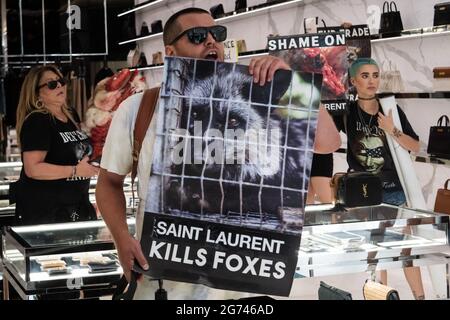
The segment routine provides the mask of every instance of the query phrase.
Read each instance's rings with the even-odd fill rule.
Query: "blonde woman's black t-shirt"
[[[84,220],[92,220],[95,216],[95,211],[89,201],[89,187],[90,179],[79,178],[75,180],[68,178],[53,180],[39,180],[27,177],[23,167],[21,174],[21,182],[17,198],[16,215],[20,216],[19,223],[26,224],[61,222]],[[85,156],[93,152],[88,136],[77,128],[72,121],[63,122],[49,114],[34,112],[27,117],[23,124],[20,136],[22,154],[28,151],[47,151],[44,161],[49,164],[69,166],[75,165]],[[74,120],[79,122],[78,116],[74,113]]]

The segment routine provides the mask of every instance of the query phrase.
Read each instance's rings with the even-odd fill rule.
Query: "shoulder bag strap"
[[[143,95],[137,116],[134,128],[133,137],[133,150],[132,154],[133,160],[131,180],[133,187],[137,172],[137,167],[139,159],[140,152],[142,147],[142,143],[146,134],[147,130],[149,126],[155,110],[159,95],[160,87],[156,87],[145,91]]]

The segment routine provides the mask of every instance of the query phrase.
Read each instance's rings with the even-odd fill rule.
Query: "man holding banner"
[[[128,232],[125,213],[125,201],[123,191],[123,182],[133,163],[132,152],[133,130],[142,95],[138,94],[127,99],[117,112],[111,125],[103,152],[101,167],[96,191],[97,203],[107,225],[113,236],[124,273],[129,281],[133,263],[137,262],[144,271],[153,267],[148,265],[147,260],[142,251],[141,244]],[[205,59],[216,61],[223,61],[224,49],[222,42],[226,39],[226,27],[217,26],[207,10],[193,8],[187,8],[176,13],[168,20],[164,28],[163,37],[167,56],[174,56]],[[136,220],[137,238],[141,237],[144,214],[156,133],[157,122],[155,113],[144,140],[139,160],[138,172],[139,184],[138,192],[140,201]],[[235,292],[212,289],[199,285],[165,280],[164,287],[168,292],[168,296],[172,299],[217,299],[236,298]],[[335,151],[340,145],[340,138],[332,119],[322,107],[318,111],[319,124],[313,149],[318,153],[327,153]],[[278,57],[266,56],[251,60],[248,71],[253,76],[253,86],[262,86],[276,78],[275,71],[282,69],[289,70],[289,66]],[[150,298],[162,283],[145,276],[139,283],[135,298]],[[155,232],[170,233],[170,228],[160,222],[155,228]],[[242,234],[239,243],[250,246],[249,238]],[[267,239],[267,245],[277,249],[278,243]],[[195,263],[204,263],[200,255]],[[252,239],[251,245],[258,248],[258,244]],[[193,237],[198,229],[191,229]],[[282,274],[278,269],[275,275]]]

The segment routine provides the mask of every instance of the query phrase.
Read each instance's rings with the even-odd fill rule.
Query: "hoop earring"
[[[45,108],[44,107],[44,106],[43,102],[39,99],[35,102],[36,107],[39,109]]]

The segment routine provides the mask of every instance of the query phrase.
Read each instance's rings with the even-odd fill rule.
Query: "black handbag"
[[[440,3],[435,5],[434,8],[434,15],[433,26],[437,26],[450,24],[450,2],[445,2],[447,3]]]
[[[401,35],[401,31],[403,31],[403,26],[401,16],[394,1],[389,2],[385,1],[383,5],[383,12],[381,15],[379,33],[383,39],[384,38],[399,36]]]
[[[141,52],[140,55],[138,65],[140,67],[144,67],[148,66],[147,60],[144,52]]]
[[[352,296],[351,293],[335,287],[327,284],[321,280],[320,285],[318,291],[318,299],[321,300],[352,300]]]
[[[224,9],[222,4],[217,4],[219,5],[212,6],[210,9],[211,14],[214,19],[216,19],[220,18],[224,16]]]
[[[235,3],[235,9],[236,13],[238,13],[245,12],[247,8],[247,1],[245,0],[236,0]]]
[[[332,178],[330,183],[334,194],[336,204],[346,207],[351,207],[370,206],[380,204],[382,201],[382,196],[383,192],[381,180],[378,176],[368,172],[350,172],[346,173],[336,173]]]
[[[430,127],[429,139],[428,144],[427,151],[430,155],[443,158],[450,159],[450,128],[449,124],[450,122],[448,116],[443,115],[438,119],[437,126]]]
[[[154,34],[163,32],[162,20],[156,20],[151,23],[151,33]]]
[[[144,21],[141,26],[140,34],[141,38],[143,36],[149,35],[150,33],[149,29],[146,22]]]

